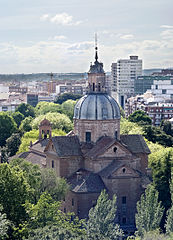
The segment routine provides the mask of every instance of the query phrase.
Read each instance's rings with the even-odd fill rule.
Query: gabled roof
[[[72,175],[68,180],[68,181],[71,186],[71,191],[78,193],[99,193],[104,189],[106,188],[101,178],[98,174],[88,171],[84,169],[80,169]]]
[[[10,158],[10,160],[20,158],[22,158],[34,164],[37,164],[41,166],[46,166],[46,156],[43,154],[35,152],[29,151],[27,152],[20,153],[16,155],[14,155],[14,156]]]
[[[101,177],[106,178],[108,178],[120,168],[124,167],[128,169],[132,169],[131,170],[134,174],[136,177],[140,176],[140,172],[134,169],[130,168],[125,163],[119,162],[115,160],[113,160],[108,166],[103,169],[98,173]],[[127,176],[125,175],[124,175],[125,177]]]
[[[34,150],[44,153],[44,151],[49,141],[49,140],[47,137],[46,139],[42,139],[37,141],[34,143],[33,144],[31,148],[33,150]]]
[[[104,153],[105,150],[116,141],[116,140],[110,137],[106,136],[103,137],[99,140],[96,142],[96,146],[95,144],[94,147],[85,154],[85,157],[95,158],[96,156],[101,154]]]
[[[69,156],[82,156],[82,154],[78,137],[76,136],[55,136],[57,137],[52,137],[52,141],[56,152],[58,156],[62,157]]]
[[[143,137],[141,136],[143,135],[121,135],[120,138],[121,142],[133,153],[144,153],[149,154],[151,153]]]

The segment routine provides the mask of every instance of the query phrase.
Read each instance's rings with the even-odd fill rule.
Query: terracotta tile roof
[[[121,135],[120,138],[121,142],[133,153],[145,153],[150,154],[150,151],[143,137],[141,136],[143,135]]]
[[[57,155],[61,157],[68,156],[82,156],[82,154],[78,137],[76,136],[57,136],[52,138],[52,141],[56,151]]]
[[[68,182],[71,186],[71,191],[78,193],[100,193],[102,190],[106,188],[101,178],[98,174],[88,171],[84,169],[80,169],[72,175],[68,180]]]

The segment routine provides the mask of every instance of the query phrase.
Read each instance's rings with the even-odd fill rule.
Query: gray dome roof
[[[74,113],[74,119],[78,119],[97,120],[118,119],[120,119],[120,109],[117,103],[112,97],[105,93],[91,93],[89,94],[84,96],[79,100],[75,106]]]

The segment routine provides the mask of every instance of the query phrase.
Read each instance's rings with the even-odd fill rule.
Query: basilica
[[[88,74],[88,93],[79,100],[76,105],[74,111],[74,130],[70,132],[65,136],[57,136],[53,137],[51,133],[51,123],[46,119],[41,122],[39,128],[40,133],[38,141],[32,144],[29,151],[18,155],[18,157],[24,158],[31,162],[39,164],[43,167],[52,168],[56,171],[57,176],[66,178],[70,186],[70,190],[62,204],[62,210],[65,212],[73,212],[81,218],[87,218],[90,208],[95,206],[98,197],[103,189],[105,188],[111,199],[115,193],[117,197],[117,215],[115,222],[119,223],[124,231],[128,234],[135,231],[135,220],[136,204],[150,180],[148,176],[148,155],[150,151],[141,135],[120,135],[120,109],[116,101],[110,96],[107,93],[105,85],[105,73],[103,68],[103,64],[98,61],[97,47],[96,46],[94,64],[91,64]]]

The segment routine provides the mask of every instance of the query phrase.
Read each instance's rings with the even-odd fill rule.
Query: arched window
[[[54,160],[52,160],[52,168],[54,168]]]
[[[117,149],[117,147],[114,147],[113,151],[116,153]]]

